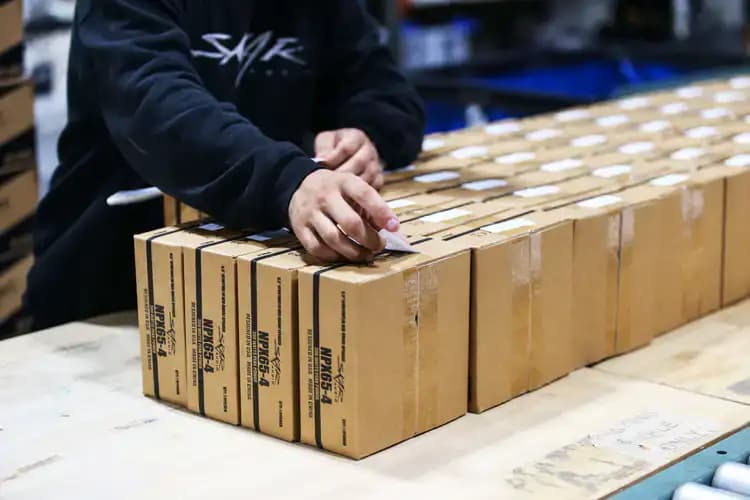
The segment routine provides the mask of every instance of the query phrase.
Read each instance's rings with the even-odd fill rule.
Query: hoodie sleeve
[[[416,158],[421,149],[425,123],[424,111],[419,96],[399,70],[389,49],[381,43],[377,27],[374,21],[367,13],[359,0],[335,0],[327,2],[330,10],[326,14],[329,23],[323,49],[327,55],[321,87],[323,94],[321,102],[326,104],[318,111],[330,118],[322,128],[357,128],[363,130],[375,144],[381,157],[389,168],[397,168],[408,164]]]
[[[277,227],[287,224],[288,205],[291,197],[305,177],[318,168],[301,150],[292,144],[273,141],[240,114],[232,104],[217,101],[204,86],[191,61],[189,39],[180,25],[181,9],[169,0],[79,0],[77,11],[78,37],[90,60],[97,84],[94,90],[107,128],[125,159],[144,179],[171,195],[233,227]]]

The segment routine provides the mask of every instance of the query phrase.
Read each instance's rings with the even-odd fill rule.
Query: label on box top
[[[733,141],[738,144],[750,144],[750,132],[745,132],[734,136]]]
[[[489,135],[496,136],[500,136],[512,134],[520,131],[522,127],[517,122],[513,121],[505,121],[497,123],[491,124],[485,127],[485,133]]]
[[[682,183],[688,179],[690,175],[684,174],[670,174],[651,180],[649,184],[660,187],[667,187],[676,185]]]
[[[711,137],[718,135],[718,131],[715,127],[709,126],[700,126],[687,130],[685,133],[686,136],[695,139],[699,139]]]
[[[642,97],[634,97],[620,100],[618,104],[621,109],[628,110],[634,110],[644,108],[649,106],[651,102],[649,98],[640,96]]]
[[[406,199],[401,199],[397,200],[394,200],[387,202],[388,206],[392,209],[397,209],[406,207],[416,205],[416,202]]]
[[[290,234],[288,230],[284,229],[279,229],[277,230],[272,230],[257,234],[251,235],[246,237],[247,240],[262,242],[273,240],[275,239],[288,237]]]
[[[730,79],[729,82],[730,86],[735,89],[745,89],[750,88],[750,76],[740,76]]]
[[[458,172],[454,171],[440,171],[414,177],[414,181],[421,183],[434,183],[457,179],[461,176]]]
[[[703,87],[697,86],[688,86],[677,89],[676,93],[679,97],[687,99],[694,99],[702,96],[704,91]]]
[[[571,109],[569,110],[561,111],[555,115],[555,119],[561,122],[569,122],[583,120],[589,118],[591,115],[589,111],[584,109]]]
[[[537,224],[533,221],[525,218],[517,218],[482,227],[480,230],[498,234],[528,227],[533,227]]]
[[[548,163],[541,166],[540,169],[547,172],[557,172],[564,171],[580,167],[583,165],[583,161],[576,159],[569,158]]]
[[[461,186],[462,188],[467,189],[473,191],[481,191],[499,188],[500,187],[504,187],[508,185],[507,181],[502,179],[486,179],[488,180],[483,180],[466,183]]]
[[[705,109],[701,111],[701,117],[705,119],[712,120],[723,118],[731,115],[731,111],[726,108],[717,107],[715,108],[711,108]]]
[[[559,193],[560,191],[559,186],[551,185],[546,185],[542,186],[534,187],[521,190],[515,192],[514,195],[525,198],[529,198],[546,196]]]
[[[669,115],[673,115],[683,113],[689,109],[688,105],[683,102],[674,102],[663,105],[660,109],[663,114]]]
[[[422,217],[420,220],[425,222],[436,223],[443,222],[452,220],[469,215],[473,212],[463,209],[455,208]]]
[[[670,121],[664,120],[654,120],[641,124],[639,128],[642,132],[653,133],[661,132],[670,128],[674,125]]]
[[[596,122],[599,126],[607,128],[611,127],[615,127],[630,122],[630,118],[624,114],[615,114],[601,117],[596,120]]]
[[[535,142],[540,142],[552,139],[558,137],[562,135],[562,130],[557,129],[546,128],[548,129],[539,129],[528,133],[525,137],[527,140]]]
[[[206,231],[216,232],[224,229],[224,226],[214,223],[208,223],[198,226],[198,229]]]
[[[576,147],[590,147],[603,144],[608,141],[606,135],[597,134],[593,134],[575,138],[570,142],[571,146]]]
[[[445,141],[439,139],[431,138],[426,138],[423,142],[423,147],[422,145],[423,150],[428,152],[445,146]]]
[[[604,195],[601,196],[585,200],[578,203],[577,205],[584,208],[600,208],[608,206],[619,203],[623,201],[620,197],[613,195]]]
[[[629,165],[613,165],[609,166],[603,167],[597,169],[593,171],[593,175],[598,177],[605,178],[609,178],[616,177],[622,175],[628,174],[632,171],[632,167]]]
[[[730,90],[728,91],[721,91],[714,94],[714,101],[722,104],[739,102],[747,100],[747,96],[742,92],[735,90]]]
[[[532,152],[517,152],[498,157],[495,160],[496,163],[503,164],[516,164],[528,161],[532,161],[536,158],[536,154]]]
[[[750,166],[750,154],[740,154],[727,159],[724,163],[728,166],[733,167],[746,167]]]
[[[669,157],[674,160],[684,161],[693,160],[698,158],[707,153],[703,148],[689,147],[687,148],[683,148],[673,152]]]
[[[468,146],[463,148],[458,149],[451,152],[451,156],[456,159],[470,159],[488,155],[488,148],[484,146]]]
[[[655,147],[654,143],[647,141],[636,142],[630,143],[623,145],[619,148],[619,151],[624,154],[635,155],[644,153],[652,151]]]

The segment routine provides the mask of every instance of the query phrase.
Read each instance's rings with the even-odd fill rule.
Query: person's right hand
[[[306,250],[316,258],[331,262],[345,260],[359,262],[372,260],[374,254],[383,250],[386,242],[377,234],[379,230],[398,231],[399,222],[395,215],[375,189],[354,174],[320,169],[307,176],[292,197],[289,206],[289,217],[292,229]],[[357,241],[360,245],[353,242],[347,235]]]

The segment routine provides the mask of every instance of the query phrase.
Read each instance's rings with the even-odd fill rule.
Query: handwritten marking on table
[[[15,473],[3,479],[2,482],[10,481],[18,478],[34,470],[54,463],[62,459],[62,456],[55,454],[27,465],[21,467],[17,469]]]
[[[126,430],[145,425],[147,425],[156,421],[156,418],[146,418],[144,419],[139,419],[125,424],[119,425],[114,427],[115,430]]]

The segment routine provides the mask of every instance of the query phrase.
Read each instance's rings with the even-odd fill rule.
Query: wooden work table
[[[272,498],[448,498],[597,498],[615,491],[750,422],[750,303],[744,303],[656,340],[652,346],[589,369],[583,369],[544,388],[481,415],[471,415],[359,462],[330,455],[309,447],[284,443],[246,430],[211,421],[142,397],[140,390],[140,363],[134,315],[121,315],[69,325],[0,343],[0,498],[5,500],[51,498],[59,499]]]

